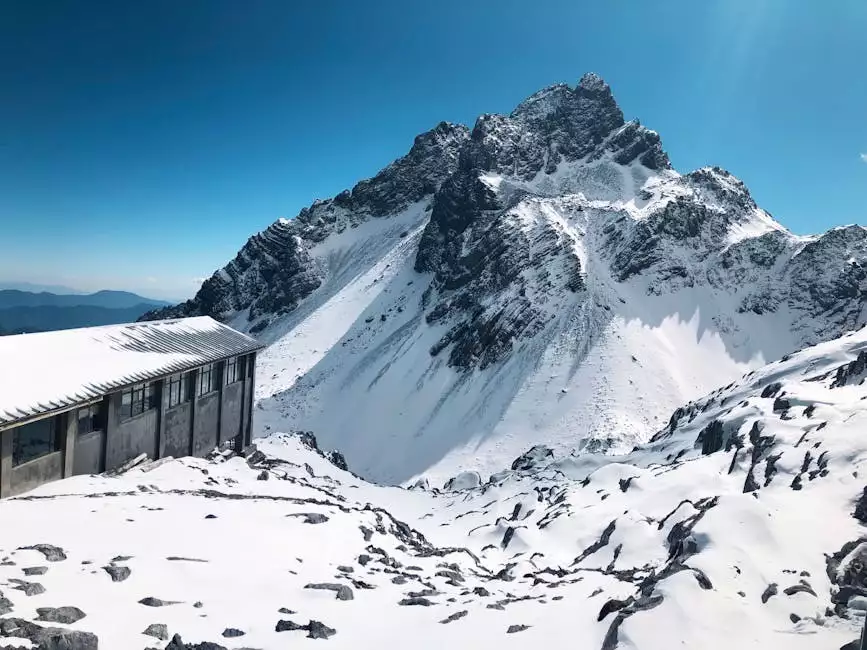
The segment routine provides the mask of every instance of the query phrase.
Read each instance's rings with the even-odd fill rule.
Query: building
[[[262,346],[253,339],[208,317],[188,318],[0,337],[0,497],[15,495],[52,480],[79,474],[93,474],[116,468],[144,453],[151,458],[205,455],[221,443],[233,441],[237,449],[250,443],[256,356]]]

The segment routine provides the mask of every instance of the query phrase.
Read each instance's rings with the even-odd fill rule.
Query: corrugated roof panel
[[[264,347],[254,339],[208,317],[189,318],[146,322],[0,337],[0,425],[35,416],[92,399],[126,385],[189,369],[228,357],[254,352]]]

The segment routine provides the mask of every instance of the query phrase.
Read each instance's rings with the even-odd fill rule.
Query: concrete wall
[[[95,431],[75,438],[73,453],[72,475],[97,474],[102,472],[104,467],[104,453],[106,438],[104,431]]]
[[[193,433],[192,455],[202,457],[211,451],[218,443],[217,436],[219,423],[220,397],[219,392],[215,391],[202,396],[194,398]]]
[[[220,443],[236,438],[241,432],[244,391],[244,381],[238,381],[222,387],[221,397],[222,401],[220,417]]]
[[[57,451],[12,468],[11,473],[11,482],[9,496],[16,495],[35,488],[47,482],[63,478],[64,464],[64,455],[62,451]]]
[[[190,455],[191,451],[192,404],[187,402],[175,406],[165,412],[163,432],[161,439],[161,457],[170,456],[177,458]]]
[[[113,469],[143,453],[153,459],[158,457],[158,428],[160,417],[160,409],[152,409],[126,420],[120,420],[121,392],[109,395],[107,418],[107,434],[105,457],[105,470]]]

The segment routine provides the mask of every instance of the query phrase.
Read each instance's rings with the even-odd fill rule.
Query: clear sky
[[[80,289],[123,288],[159,297],[182,298],[195,291],[195,281],[229,260],[250,235],[281,216],[294,216],[303,206],[352,186],[407,151],[415,135],[443,119],[470,124],[482,112],[507,112],[531,92],[555,82],[575,83],[584,72],[595,71],[608,81],[625,113],[659,132],[676,168],[684,172],[710,163],[727,168],[746,182],[757,201],[794,232],[807,233],[865,220],[867,207],[867,3],[862,0],[663,0],[659,1],[507,0],[371,0],[190,0],[104,1],[0,0],[0,279],[73,285]]]

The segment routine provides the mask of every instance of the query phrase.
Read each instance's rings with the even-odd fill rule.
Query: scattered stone
[[[803,592],[808,593],[813,596],[817,598],[817,595],[810,585],[806,584],[797,584],[786,588],[783,593],[788,596]]]
[[[30,641],[33,649],[44,650],[98,650],[98,638],[94,634],[87,632],[50,627],[43,627],[33,622],[18,618],[5,618],[0,620],[0,637],[24,638]]]
[[[131,569],[125,566],[107,565],[101,568],[110,575],[112,582],[121,582],[127,579],[131,574]]]
[[[778,594],[778,588],[777,583],[770,583],[762,594],[761,599],[763,604],[767,602],[771,597]]]
[[[409,597],[403,599],[398,602],[399,605],[404,606],[431,606],[435,603],[424,597]]]
[[[191,562],[206,563],[210,561],[208,560],[196,558],[191,558],[175,556],[168,556],[165,560],[172,561],[180,561]]]
[[[283,614],[292,615],[296,613],[295,611],[284,607],[281,607],[278,611],[278,612]]]
[[[217,516],[213,514],[209,514],[205,516],[205,519],[216,519],[217,517]]]
[[[320,524],[329,521],[329,519],[326,515],[319,513],[294,513],[286,516],[289,517],[304,517],[304,524]]]
[[[310,583],[305,585],[305,589],[330,590],[336,592],[336,600],[349,601],[354,599],[354,595],[352,589],[348,586],[335,583]]]
[[[336,630],[327,626],[323,623],[315,620],[310,620],[307,626],[308,632],[308,638],[317,639],[327,639],[336,634]]]
[[[305,627],[297,624],[290,620],[281,619],[277,623],[275,629],[276,632],[293,631],[298,630],[305,629]]]
[[[405,576],[401,575],[397,575],[392,578],[391,582],[394,584],[401,585],[405,584],[407,582],[407,578]]]
[[[169,638],[167,625],[159,623],[148,625],[148,627],[141,633],[161,640],[166,640]]]
[[[57,608],[46,607],[36,608],[37,620],[45,622],[61,623],[66,624],[73,624],[87,615],[80,609],[73,606],[64,606]]]
[[[357,560],[360,565],[365,566],[370,562],[372,558],[368,555],[366,554],[363,554],[359,555],[358,560]]]
[[[49,567],[41,566],[37,566],[33,567],[26,567],[22,569],[25,576],[44,575],[47,571]]]
[[[447,624],[458,620],[468,615],[468,610],[463,610],[454,613],[439,622],[442,624]]]
[[[235,628],[227,628],[222,632],[222,636],[226,638],[234,638],[244,636],[245,632]]]
[[[65,552],[62,548],[48,544],[36,544],[36,545],[24,547],[19,547],[19,550],[34,550],[42,553],[48,562],[56,562],[66,560],[67,556]]]
[[[134,557],[132,556],[123,555],[119,555],[112,558],[111,562],[114,563],[120,562],[124,562],[128,561]]]
[[[13,590],[14,589],[21,591],[27,596],[33,596],[45,593],[45,588],[39,583],[26,581],[18,579],[9,579],[9,582],[14,584]]]
[[[783,412],[789,409],[791,405],[789,400],[785,398],[781,397],[777,397],[773,404],[773,412]]]
[[[354,567],[345,565],[340,565],[336,567],[338,571],[346,573],[354,573]]]
[[[193,605],[194,608],[201,608],[203,607],[203,603],[200,601],[196,601]]]
[[[476,587],[472,590],[474,594],[482,597],[487,597],[491,595],[489,591],[486,588],[482,587]]]
[[[508,629],[507,628],[507,633],[510,634],[521,632],[526,630],[531,627],[527,625],[518,624],[520,625],[510,625]]]
[[[160,599],[153,597],[146,597],[138,601],[141,604],[150,607],[160,607],[172,605],[181,603],[178,601],[164,601]]]
[[[205,642],[194,644],[185,644],[179,634],[175,634],[172,638],[171,642],[166,646],[165,650],[229,650],[221,645],[211,642]]]
[[[792,622],[792,623],[796,623],[800,621],[801,617],[794,613],[790,613],[789,617]]]
[[[609,614],[620,610],[627,606],[630,602],[629,600],[611,599],[603,605],[597,617],[597,621],[602,621]]]
[[[263,481],[269,479],[270,475],[268,471],[263,469],[257,476],[257,480]]]
[[[2,592],[0,592],[0,615],[4,615],[11,612],[14,608],[14,604],[3,596]]]
[[[275,628],[276,632],[303,630],[308,631],[307,638],[318,639],[327,639],[336,634],[336,630],[319,621],[311,620],[305,625],[300,625],[290,620],[279,620]]]
[[[452,570],[443,569],[435,573],[435,576],[440,577],[444,577],[456,582],[464,582],[464,578],[460,572]]]
[[[554,457],[554,453],[550,448],[543,445],[536,445],[513,461],[511,468],[514,471],[531,471],[538,468],[541,468],[551,463]]]

